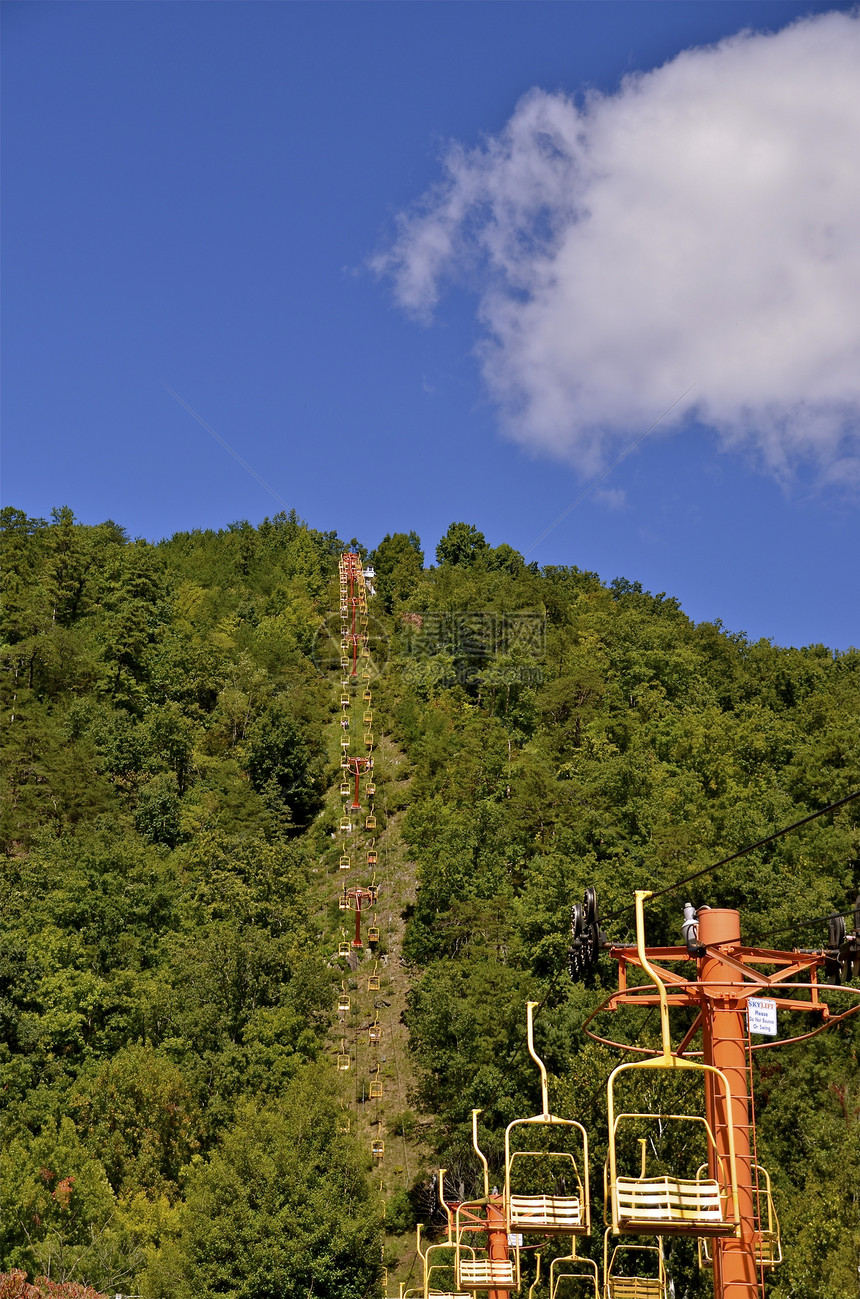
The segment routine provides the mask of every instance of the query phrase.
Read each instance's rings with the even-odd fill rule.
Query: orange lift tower
[[[774,1240],[769,1200],[757,1158],[752,1081],[752,1051],[808,1037],[860,1009],[860,1003],[837,1015],[818,995],[823,989],[860,996],[860,990],[818,983],[818,971],[827,961],[826,953],[758,949],[743,945],[738,910],[686,906],[685,946],[646,948],[644,938],[644,902],[652,893],[636,891],[637,945],[608,944],[608,953],[618,964],[618,987],[586,1020],[585,1031],[601,1044],[649,1055],[651,1059],[619,1065],[609,1080],[609,1143],[608,1186],[613,1234],[690,1235],[704,1242],[703,1258],[712,1262],[715,1299],[763,1299],[766,1270],[779,1261],[778,1240]],[[672,1115],[650,1117],[703,1123],[709,1159],[692,1178],[649,1176],[643,1166],[639,1177],[621,1177],[616,1161],[616,1131],[625,1119],[644,1120],[649,1115],[615,1114],[614,1085],[623,1070],[658,1069],[699,1069],[704,1081],[704,1117]],[[611,1041],[587,1028],[598,1014],[625,1005],[659,1007],[663,1046],[659,1053]],[[776,1009],[818,1015],[822,1022],[813,1030],[779,1041],[751,1042],[750,1000],[775,1034]],[[693,1009],[695,1018],[674,1050],[669,1037],[669,1008]],[[696,960],[696,977],[690,978],[671,967]],[[642,970],[649,982],[628,983],[629,971]],[[691,1051],[691,1045],[701,1032],[702,1051]]]

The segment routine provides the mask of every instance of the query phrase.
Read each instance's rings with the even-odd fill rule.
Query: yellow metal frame
[[[351,869],[351,857],[345,853],[339,857],[339,869],[343,871]]]
[[[527,1042],[529,1053],[539,1068],[541,1082],[542,1110],[540,1114],[512,1121],[505,1131],[505,1175],[504,1210],[508,1232],[537,1232],[544,1234],[584,1235],[591,1232],[588,1137],[585,1129],[579,1122],[554,1116],[549,1109],[547,1070],[534,1048],[533,1027],[533,1012],[538,1003],[527,1002]],[[519,1195],[512,1190],[512,1172],[515,1160],[533,1158],[569,1159],[576,1178],[577,1196],[537,1195]],[[511,1134],[519,1127],[575,1129],[582,1140],[584,1185],[574,1156],[570,1151],[511,1150]]]
[[[644,942],[644,902],[652,893],[647,890],[637,890],[635,894],[637,951],[642,968],[649,974],[658,992],[660,1009],[662,1050],[660,1055],[646,1060],[622,1063],[613,1070],[607,1083],[607,1097],[609,1132],[608,1175],[612,1230],[615,1235],[640,1231],[647,1234],[732,1235],[739,1237],[741,1232],[730,1084],[724,1073],[714,1066],[687,1060],[673,1054],[671,1050],[668,998],[665,986],[648,958]],[[623,1073],[633,1070],[656,1070],[687,1070],[709,1075],[719,1081],[725,1096],[729,1152],[728,1187],[719,1166],[717,1184],[721,1216],[719,1222],[712,1220],[706,1223],[694,1217],[680,1219],[654,1218],[621,1219],[618,1209],[618,1184],[616,1136],[619,1123],[628,1118],[653,1118],[703,1123],[711,1150],[717,1160],[716,1140],[707,1120],[700,1116],[622,1112],[616,1116],[614,1091],[616,1079]],[[641,1177],[624,1181],[643,1183],[662,1181],[666,1184],[704,1185],[697,1179],[649,1179]],[[730,1193],[732,1213],[729,1217],[726,1199]]]

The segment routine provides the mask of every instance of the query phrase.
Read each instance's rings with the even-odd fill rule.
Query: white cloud
[[[784,476],[799,460],[812,459],[826,478],[857,479],[860,456],[860,17],[835,11],[797,23],[772,36],[743,32],[713,47],[688,50],[654,72],[626,77],[616,95],[589,94],[580,103],[535,89],[521,100],[503,133],[470,150],[455,144],[444,158],[444,177],[414,210],[400,216],[398,238],[373,264],[392,279],[399,304],[419,316],[430,315],[448,281],[463,280],[478,294],[484,376],[513,437],[591,472],[695,383],[665,422],[676,422],[693,412],[732,446],[749,445],[772,471]]]

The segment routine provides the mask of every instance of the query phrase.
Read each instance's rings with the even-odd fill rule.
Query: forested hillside
[[[598,1171],[605,1157],[605,1079],[616,1059],[582,1035],[582,1021],[616,977],[610,964],[574,985],[565,973],[570,907],[593,884],[606,914],[629,904],[633,888],[663,888],[860,788],[860,652],[781,648],[687,618],[673,598],[576,569],[530,566],[507,544],[492,549],[473,526],[453,524],[428,564],[416,534],[386,536],[368,556],[376,571],[370,614],[375,730],[388,736],[378,777],[403,904],[403,948],[391,962],[403,984],[412,1076],[407,1109],[389,1118],[405,1152],[380,1185],[359,1122],[344,1123],[345,1085],[335,1066],[338,991],[352,971],[337,959],[334,896],[339,728],[330,620],[343,541],[290,515],[145,544],[112,522],[84,527],[62,508],[47,522],[3,511],[3,688],[2,1081],[5,1115],[0,1267],[149,1299],[377,1298],[415,1280],[412,1225],[441,1223],[430,1185],[439,1164],[470,1194],[478,1183],[468,1115],[481,1106],[481,1141],[497,1176],[505,1123],[536,1110],[536,1073],[523,1048],[525,1001],[547,999],[536,1027],[558,1109],[589,1128]],[[768,1284],[773,1299],[855,1299],[860,1292],[860,1101],[858,1016],[807,1042],[766,1054],[755,1079],[760,1157],[771,1173],[783,1228],[785,1261]],[[860,887],[860,801],[701,879],[689,901],[740,908],[747,942],[821,947],[827,930],[803,922],[851,905]],[[649,941],[678,943],[685,896],[673,893],[649,907]],[[687,1242],[668,1251],[678,1299],[711,1293]]]

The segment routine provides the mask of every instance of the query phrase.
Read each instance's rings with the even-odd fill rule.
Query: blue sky
[[[850,6],[783,3],[541,3],[18,3],[4,4],[4,296],[3,501],[40,516],[65,503],[86,523],[110,517],[149,539],[294,508],[313,525],[374,544],[388,531],[417,529],[429,558],[450,521],[464,519],[542,563],[569,563],[677,596],[689,616],[785,644],[858,645],[857,243],[844,214],[852,208],[851,106],[839,89],[857,49],[827,14],[856,29]],[[533,549],[532,543],[691,383],[692,391]],[[257,472],[268,492],[166,390],[171,387]],[[743,178],[745,138],[769,141],[770,153]],[[678,57],[744,30],[756,33],[716,52]],[[810,14],[821,24],[783,30]]]

